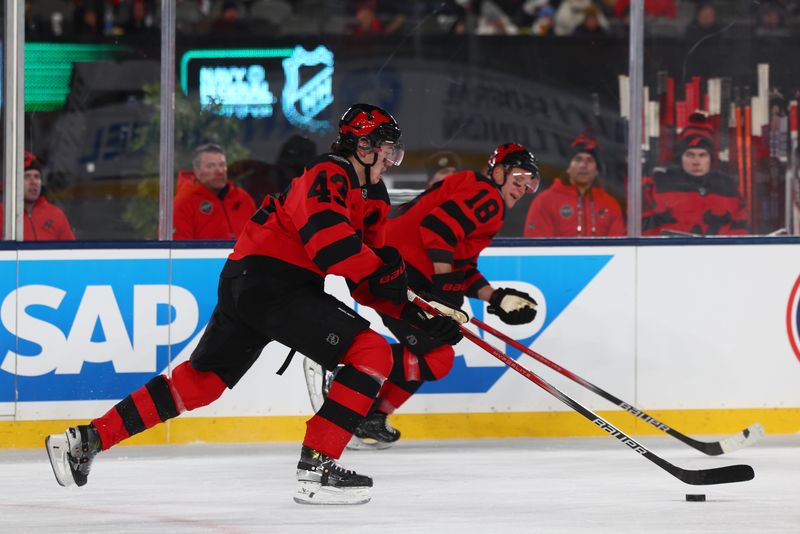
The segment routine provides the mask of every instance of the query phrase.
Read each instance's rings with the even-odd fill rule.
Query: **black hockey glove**
[[[407,277],[404,263],[398,251],[391,247],[385,247],[373,250],[385,264],[379,268],[360,282],[359,286],[367,282],[371,294],[375,297],[387,299],[393,303],[399,305],[407,301]]]
[[[441,300],[446,303],[459,308],[463,306],[464,298],[464,294],[466,289],[464,273],[461,271],[453,271],[448,273],[433,274],[431,295],[434,299]]]
[[[524,324],[533,321],[536,315],[536,309],[537,303],[531,296],[526,293],[509,288],[497,288],[490,298],[489,303],[488,312],[496,315],[507,324],[513,325]]]
[[[423,310],[413,303],[409,302],[402,311],[401,319],[418,328],[436,340],[451,345],[456,345],[463,337],[457,322],[448,317],[439,316],[429,317]]]

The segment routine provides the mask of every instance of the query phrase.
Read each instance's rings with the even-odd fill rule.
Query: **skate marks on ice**
[[[799,436],[769,436],[754,447],[738,451],[725,461],[732,463],[746,462],[754,466],[757,478],[748,482],[705,488],[706,502],[685,502],[685,495],[693,489],[604,438],[443,441],[403,441],[386,451],[346,451],[342,463],[375,478],[372,502],[358,507],[312,507],[295,504],[291,499],[296,489],[295,469],[299,453],[298,444],[197,445],[164,447],[121,447],[99,455],[87,486],[63,488],[55,482],[45,450],[0,449],[0,467],[3,471],[3,498],[0,502],[0,532],[18,533],[84,532],[89,533],[183,533],[210,532],[231,533],[272,532],[305,534],[323,528],[328,532],[432,532],[450,528],[462,533],[509,532],[607,533],[630,532],[793,532],[800,523],[800,483],[800,456],[796,454]],[[641,439],[667,458],[697,469],[706,467],[709,461],[666,437]]]

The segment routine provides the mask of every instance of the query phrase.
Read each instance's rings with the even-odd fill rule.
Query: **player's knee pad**
[[[340,362],[346,365],[351,365],[360,371],[374,377],[380,384],[387,378],[392,368],[393,359],[391,349],[384,337],[370,329],[361,332],[356,336]]]
[[[419,358],[419,368],[420,376],[423,381],[429,381],[438,380],[445,377],[449,373],[453,366],[455,352],[451,346],[445,345],[431,351]]]
[[[226,387],[222,379],[212,371],[197,371],[188,361],[181,364],[172,371],[170,385],[177,409],[181,412],[198,408],[209,404],[221,396]]]

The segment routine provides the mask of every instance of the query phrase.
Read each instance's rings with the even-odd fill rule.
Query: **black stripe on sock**
[[[317,415],[327,420],[351,433],[355,432],[356,429],[363,418],[362,415],[344,406],[330,398],[328,398],[317,413]]]
[[[336,376],[335,381],[343,385],[368,397],[373,398],[377,396],[381,384],[374,378],[358,370],[351,365],[347,365],[340,370]]]
[[[175,417],[179,415],[174,399],[167,380],[163,375],[158,375],[149,381],[145,386],[157,410],[159,418],[162,422]]]
[[[125,428],[129,435],[132,436],[145,430],[146,427],[139,413],[131,396],[129,395],[119,402],[115,407],[121,418]]]

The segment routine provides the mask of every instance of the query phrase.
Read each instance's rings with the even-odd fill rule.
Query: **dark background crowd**
[[[240,36],[244,33],[267,33],[271,35],[346,34],[474,33],[482,35],[584,36],[598,38],[608,35],[622,36],[626,33],[631,0],[421,0],[402,2],[381,0],[176,0],[177,32],[186,35]],[[160,1],[150,0],[26,0],[25,5],[25,26],[27,40],[51,38],[88,39],[101,36],[158,35]],[[732,19],[746,15],[753,33],[762,36],[785,36],[800,29],[800,0],[767,0],[748,2],[716,0],[645,0],[646,29],[651,34],[699,37],[719,31]]]

